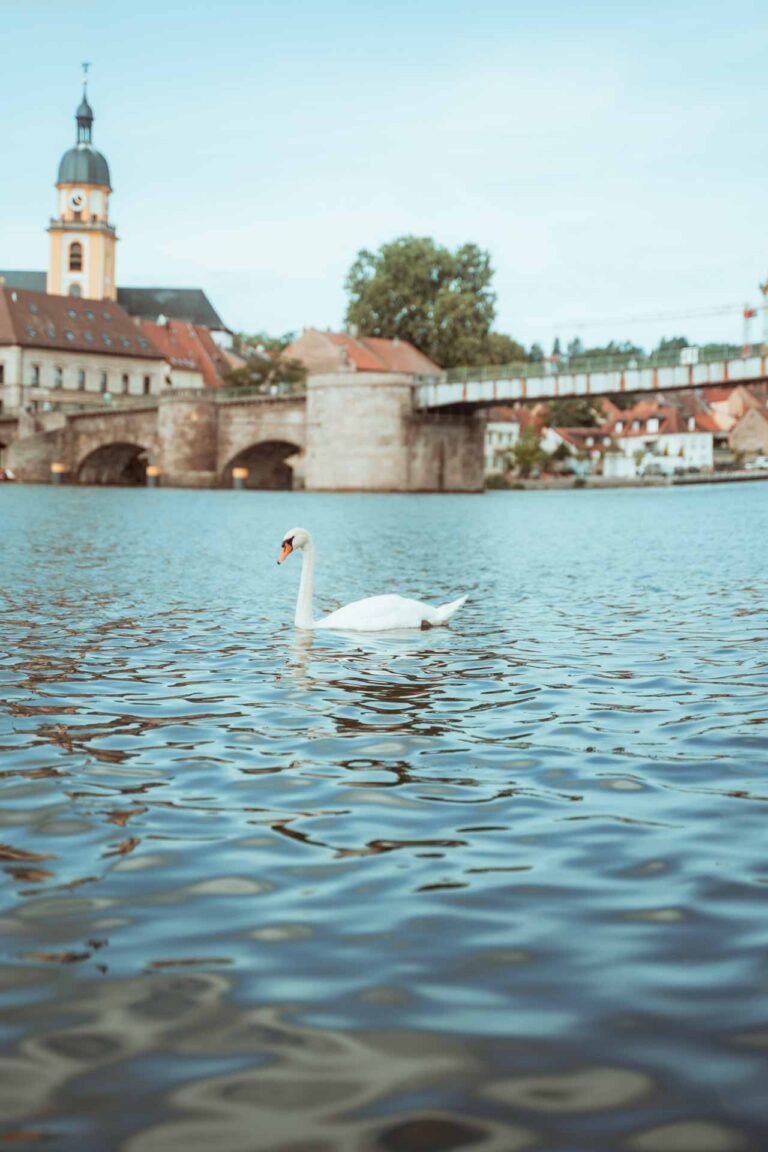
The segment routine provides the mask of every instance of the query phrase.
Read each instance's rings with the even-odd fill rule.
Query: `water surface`
[[[0,487],[0,785],[0,1138],[58,1152],[210,1152],[427,1152],[553,1149],[571,1152],[758,1152],[768,1146],[765,1094],[768,1041],[766,758],[768,747],[768,484],[686,489],[416,497]],[[274,564],[284,530],[299,523],[316,536],[318,612],[366,594],[394,591],[438,601],[471,594],[451,629],[376,637],[296,634],[292,625],[299,561]]]

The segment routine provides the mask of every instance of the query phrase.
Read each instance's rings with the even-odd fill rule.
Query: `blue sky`
[[[94,141],[110,162],[114,189],[111,214],[119,230],[119,283],[203,286],[231,327],[278,332],[309,326],[340,326],[344,310],[343,278],[357,251],[405,234],[430,235],[451,247],[470,239],[490,250],[496,271],[497,327],[528,343],[580,335],[587,344],[615,336],[650,345],[660,336],[686,333],[694,339],[741,339],[740,316],[700,313],[759,299],[757,283],[768,275],[767,4],[748,0],[729,6],[709,0],[598,4],[424,0],[368,5],[347,0],[213,3],[133,0],[130,5],[33,0],[3,5],[3,178],[0,182],[0,267],[45,267],[57,161],[74,138],[80,60],[93,61],[89,91],[95,111]]]

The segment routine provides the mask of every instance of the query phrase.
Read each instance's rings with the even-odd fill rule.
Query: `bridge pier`
[[[374,373],[337,373],[310,377],[307,388],[307,441],[306,486],[308,490],[389,492],[482,491],[484,486],[483,453],[483,420],[472,412],[446,415],[415,412],[413,378],[407,375]]]
[[[164,486],[202,488],[216,487],[218,483],[217,460],[218,428],[218,412],[214,401],[202,395],[198,398],[189,395],[177,396],[172,394],[159,400],[157,428],[161,482]]]

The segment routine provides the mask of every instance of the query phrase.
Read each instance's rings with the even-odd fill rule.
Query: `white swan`
[[[281,564],[293,550],[302,550],[302,566],[295,618],[295,627],[306,630],[327,628],[354,631],[379,631],[401,629],[418,629],[444,625],[465,602],[467,597],[463,596],[452,602],[436,607],[426,603],[396,595],[385,595],[367,598],[349,604],[316,621],[312,619],[313,578],[315,556],[313,543],[308,530],[295,527],[285,534],[277,563]]]

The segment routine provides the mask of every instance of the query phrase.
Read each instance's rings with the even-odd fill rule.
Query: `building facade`
[[[162,353],[119,305],[110,301],[97,302],[0,286],[0,403],[3,411],[23,410],[31,412],[93,400],[96,393],[108,402],[112,397],[157,395],[167,386],[168,366]]]

